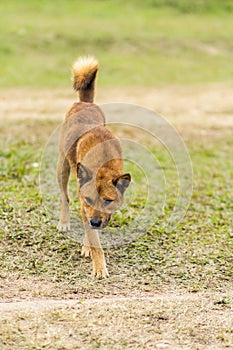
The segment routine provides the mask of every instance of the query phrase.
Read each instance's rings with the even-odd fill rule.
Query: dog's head
[[[129,173],[123,174],[116,174],[110,165],[101,167],[95,175],[87,167],[80,163],[77,164],[77,175],[79,182],[79,195],[82,205],[82,209],[84,212],[89,225],[92,229],[102,229],[107,225],[111,217],[111,214],[117,210],[123,204],[123,196],[125,191],[129,185],[131,180],[131,177]]]

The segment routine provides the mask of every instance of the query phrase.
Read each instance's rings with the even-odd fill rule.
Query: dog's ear
[[[115,179],[114,178],[113,183],[116,187],[121,193],[122,194],[123,194],[129,185],[131,180],[131,175],[128,173],[121,175]]]
[[[81,163],[79,162],[77,165],[77,175],[80,185],[80,187],[84,185],[86,183],[91,180],[92,176],[90,170]]]

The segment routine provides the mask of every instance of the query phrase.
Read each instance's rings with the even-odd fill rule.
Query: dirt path
[[[233,325],[232,292],[226,293],[179,293],[173,292],[162,294],[156,294],[152,296],[143,295],[139,297],[131,296],[124,297],[120,296],[111,296],[98,299],[94,298],[84,300],[77,298],[69,300],[45,299],[38,299],[6,303],[0,303],[1,322],[0,327],[0,338],[3,342],[3,349],[19,349],[23,348],[32,349],[97,349],[101,343],[101,349],[166,349],[170,350],[187,349],[232,349],[232,330]]]
[[[75,349],[97,349],[99,343],[101,349],[161,349],[176,350],[183,349],[208,350],[233,349],[233,289],[222,291],[206,291],[195,293],[188,292],[177,288],[166,290],[145,292],[125,290],[120,290],[113,292],[113,288],[100,296],[96,297],[94,289],[92,293],[74,293],[67,285],[41,280],[37,277],[25,278],[15,275],[1,279],[0,298],[0,340],[3,350],[40,349],[68,350]]]
[[[177,122],[177,124],[189,124],[190,122],[200,127],[200,124],[209,125],[213,124],[222,126],[232,124],[233,102],[232,98],[233,92],[233,84],[211,84],[191,86],[177,86],[154,88],[150,87],[142,88],[108,88],[106,93],[106,88],[98,88],[96,99],[96,103],[101,104],[119,103],[136,104],[153,110],[163,115],[171,121]],[[1,112],[0,119],[18,119],[33,118],[37,117],[45,119],[63,119],[64,114],[76,98],[74,93],[70,89],[64,90],[49,90],[5,89],[1,90],[0,109]],[[218,118],[221,113],[224,118]]]
[[[200,293],[184,293],[180,294],[176,292],[171,293],[160,293],[153,296],[141,295],[140,297],[134,296],[112,296],[108,297],[85,299],[87,300],[76,298],[67,300],[65,299],[44,299],[46,298],[39,299],[15,301],[4,302],[0,302],[0,314],[3,315],[10,314],[23,311],[32,312],[41,312],[54,309],[80,306],[81,304],[90,305],[98,305],[105,304],[114,305],[131,302],[184,302],[196,301],[202,298],[208,298],[210,294]],[[217,292],[214,296],[216,298],[223,298],[223,295]],[[211,295],[213,298],[213,294]]]

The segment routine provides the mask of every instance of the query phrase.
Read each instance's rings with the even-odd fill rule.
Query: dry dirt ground
[[[0,334],[4,341],[1,345],[1,349],[55,349],[59,350],[78,349],[207,349],[233,349],[233,289],[224,293],[213,290],[208,292],[188,293],[185,289],[169,288],[164,287],[164,292],[133,293],[113,287],[104,297],[89,296],[85,294],[77,295],[70,293],[67,285],[45,281],[35,277],[23,278],[17,274],[9,276],[2,276],[0,290],[0,313],[1,317]],[[166,117],[180,132],[184,139],[203,137],[208,141],[211,134],[228,133],[233,124],[233,84],[224,84],[190,87],[176,87],[151,89],[108,89],[107,94],[103,91],[97,95],[97,103],[122,102],[136,104],[155,110]],[[68,107],[73,101],[72,92],[60,90],[53,91],[47,90],[40,91],[23,89],[19,90],[1,90],[0,110],[3,119],[12,120],[38,118],[61,120]]]

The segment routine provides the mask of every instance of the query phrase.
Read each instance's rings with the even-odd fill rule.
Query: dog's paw
[[[109,274],[107,269],[106,266],[99,267],[95,267],[94,265],[93,270],[93,274],[92,272],[93,277],[101,278],[105,278],[109,277]]]
[[[101,278],[105,278],[109,277],[109,274],[107,269],[103,251],[101,248],[96,248],[84,245],[83,245],[81,253],[82,256],[88,257],[90,256],[92,260],[93,264],[93,269],[92,276],[94,277]]]
[[[70,230],[70,223],[63,223],[59,222],[57,226],[58,231],[63,232],[71,231]]]
[[[87,257],[90,257],[91,255],[91,247],[85,246],[85,245],[82,247],[81,256]]]

